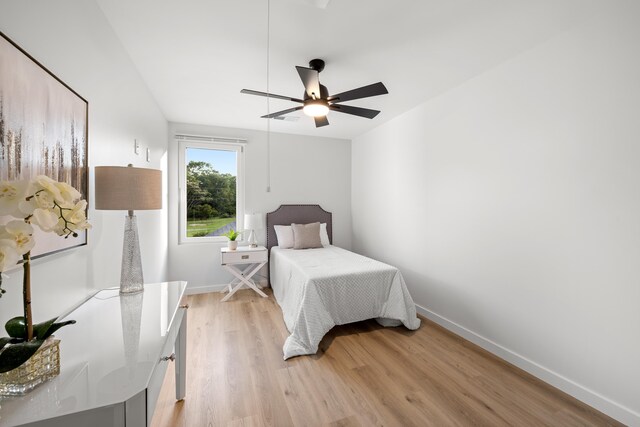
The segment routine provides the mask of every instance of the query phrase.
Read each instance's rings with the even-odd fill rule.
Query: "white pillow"
[[[328,235],[327,230],[327,224],[325,223],[321,223],[320,228],[320,237],[322,246],[325,247],[331,246]]]
[[[293,231],[291,226],[278,225],[274,225],[274,229],[277,237],[278,242],[278,246],[283,249],[289,249],[294,247],[294,238]]]

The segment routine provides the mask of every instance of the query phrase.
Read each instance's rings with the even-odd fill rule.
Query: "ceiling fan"
[[[305,88],[303,99],[278,95],[246,89],[242,89],[241,93],[287,100],[302,104],[303,105],[262,116],[262,118],[276,118],[302,109],[305,114],[314,118],[316,128],[328,125],[327,115],[329,111],[334,111],[372,119],[381,111],[346,105],[341,105],[343,102],[386,94],[387,90],[383,83],[379,82],[330,96],[326,87],[319,82],[319,73],[324,69],[325,63],[320,59],[314,59],[309,62],[309,67],[295,66]]]

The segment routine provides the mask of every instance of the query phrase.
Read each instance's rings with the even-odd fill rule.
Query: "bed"
[[[282,309],[284,321],[290,334],[283,347],[284,359],[302,355],[315,354],[324,335],[335,326],[374,318],[383,326],[403,326],[414,331],[420,326],[420,320],[416,314],[415,305],[397,268],[332,245],[314,249],[283,249],[279,247],[274,226],[278,225],[305,224],[318,222],[326,224],[328,239],[332,244],[332,214],[317,205],[282,205],[275,211],[267,214],[267,247],[270,253],[269,273],[275,299]]]

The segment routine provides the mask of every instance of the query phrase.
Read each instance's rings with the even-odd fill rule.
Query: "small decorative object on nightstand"
[[[264,224],[265,220],[264,214],[258,213],[251,214],[245,214],[245,228],[250,231],[248,242],[251,248],[255,248],[258,246],[256,241],[255,230],[259,230],[263,229]]]
[[[238,245],[238,241],[236,239],[243,233],[241,232],[236,231],[238,230],[231,229],[230,230],[223,234],[223,236],[227,237],[229,239],[227,245],[229,250],[234,251],[237,249]]]
[[[240,247],[233,251],[227,248],[221,248],[221,265],[234,276],[233,280],[228,284],[228,294],[220,301],[225,302],[234,294],[245,285],[252,289],[266,299],[267,295],[259,289],[251,278],[267,263],[268,257],[267,249],[263,246],[258,246],[254,248],[246,246]],[[240,270],[237,265],[247,264],[244,270]]]

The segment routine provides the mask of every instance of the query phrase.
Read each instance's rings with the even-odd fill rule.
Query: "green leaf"
[[[70,320],[63,322],[53,323],[47,331],[42,336],[38,335],[37,338],[43,340],[47,338],[57,331],[59,329],[67,325],[74,324],[77,322],[74,320]]]
[[[12,345],[5,348],[0,352],[0,373],[4,373],[12,370],[18,367],[28,360],[41,346],[45,340],[33,340],[28,342],[24,342]]]
[[[24,338],[20,338],[8,337],[8,342],[10,344],[15,344],[24,342],[27,340]],[[7,337],[2,337],[3,340],[7,338]]]
[[[40,339],[44,340],[46,337],[44,336],[57,319],[57,318],[58,317],[47,320],[47,321],[36,324],[33,325],[33,337],[36,339]]]
[[[33,325],[33,334],[35,339],[42,340],[46,339],[54,333],[60,328],[70,324],[74,324],[77,322],[74,320],[69,320],[64,322],[60,322],[56,323],[57,318],[54,318],[47,321],[37,324]]]
[[[11,319],[7,321],[5,325],[5,329],[10,337],[17,338],[26,338],[27,334],[26,323],[24,316],[19,316]]]
[[[43,322],[33,325],[33,335],[34,339],[43,340],[50,336],[56,331],[62,327],[71,324],[75,324],[74,320],[56,323],[57,318],[53,318]],[[23,316],[19,316],[11,319],[6,323],[5,328],[10,337],[15,338],[26,339],[26,323]]]
[[[13,338],[9,337],[1,337],[0,340],[0,352],[5,346],[6,345],[11,342]]]

